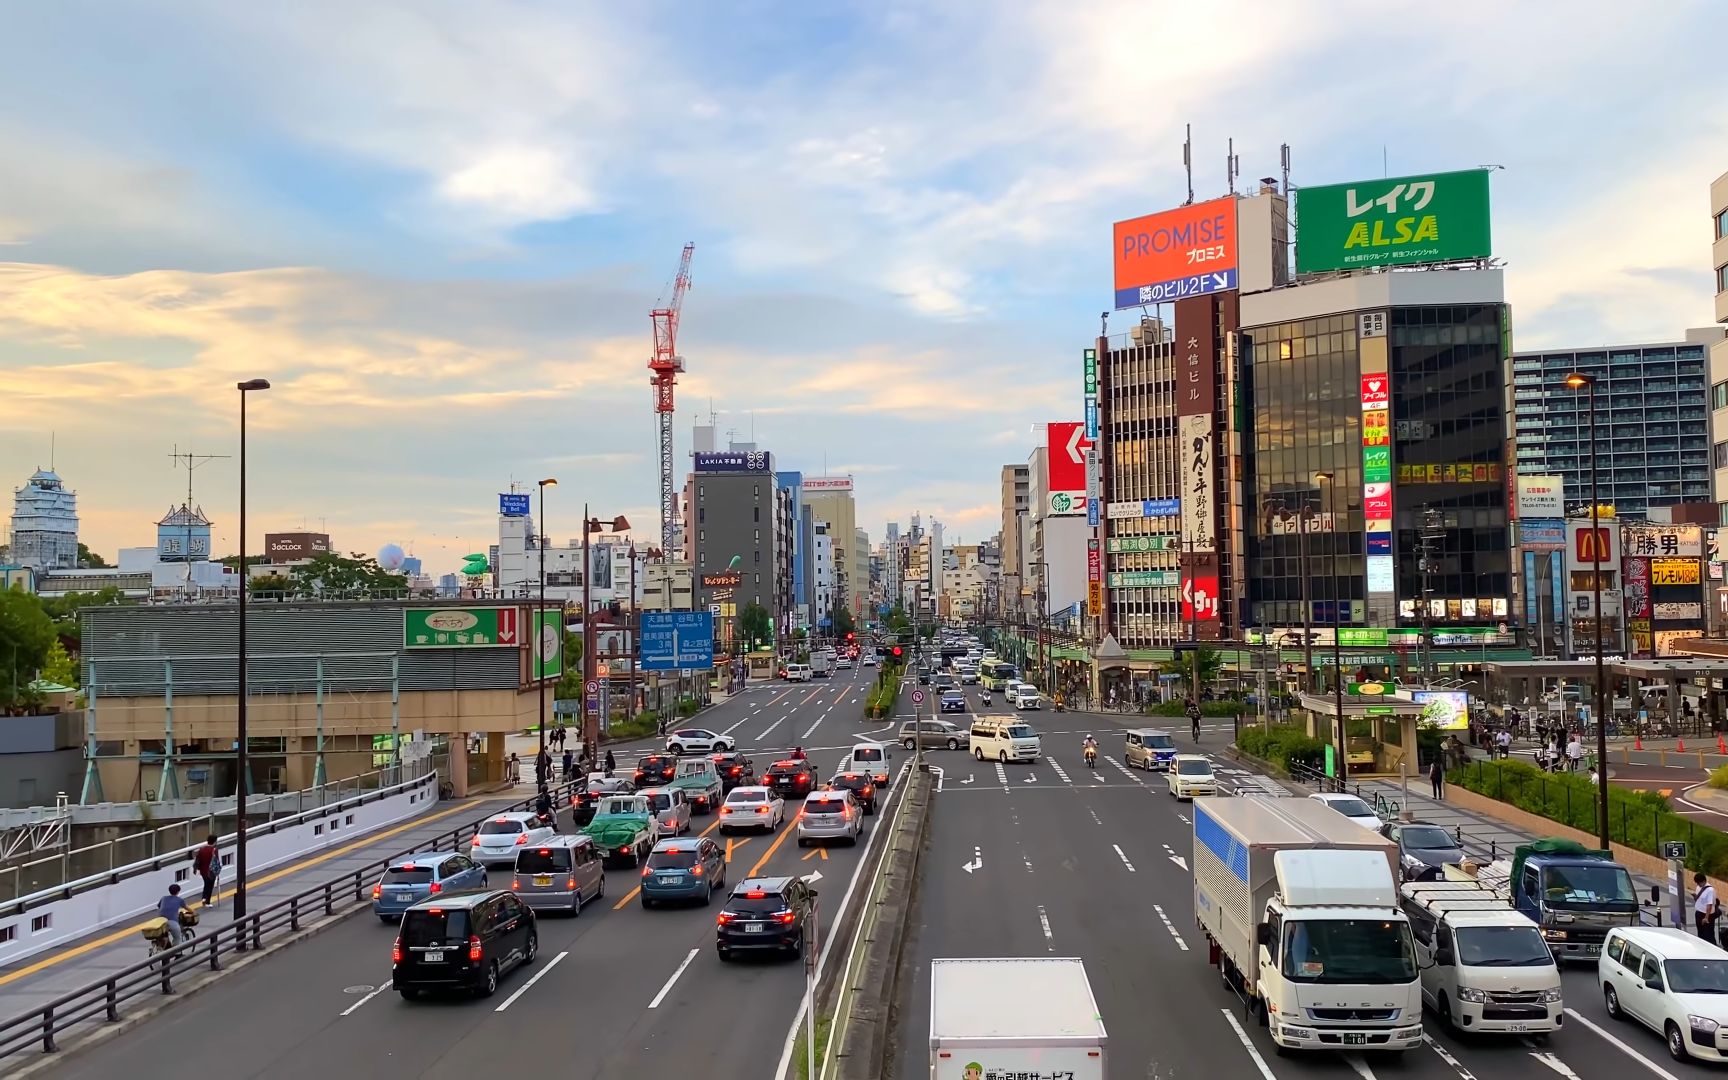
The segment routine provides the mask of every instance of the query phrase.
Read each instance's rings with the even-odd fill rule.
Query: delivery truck
[[[1454,880],[1471,876],[1537,925],[1558,962],[1596,963],[1609,930],[1617,926],[1639,925],[1642,917],[1636,887],[1628,870],[1613,860],[1611,852],[1587,848],[1573,841],[1548,838],[1515,848],[1513,859],[1496,861],[1479,868],[1473,876],[1466,867],[1449,867],[1446,878]]]
[[[1208,959],[1243,999],[1251,1016],[1267,1027],[1280,1055],[1297,1050],[1352,1050],[1396,1054],[1423,1044],[1421,985],[1408,920],[1398,905],[1396,845],[1319,803],[1304,799],[1231,798],[1195,803],[1193,858],[1196,920],[1208,944]]]
[[[936,959],[931,961],[930,1080],[982,1080],[987,1077],[1060,1077],[1064,1080],[1104,1080],[1106,1033],[1081,959],[1077,958],[1038,957],[991,959]]]

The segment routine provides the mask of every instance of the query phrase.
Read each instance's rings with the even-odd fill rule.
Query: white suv
[[[515,866],[518,848],[544,843],[557,832],[553,827],[541,825],[536,814],[529,812],[512,812],[498,815],[482,822],[471,841],[470,857],[488,868]]]
[[[1606,1013],[1613,1019],[1632,1019],[1663,1035],[1671,1056],[1681,1061],[1693,1058],[1710,1061],[1728,1061],[1728,952],[1692,934],[1673,927],[1616,927],[1610,931],[1598,961],[1598,980],[1603,988]]]
[[[669,734],[666,744],[667,751],[674,754],[701,754],[725,752],[734,749],[733,741],[724,735],[705,729],[679,729]]]
[[[1041,708],[1042,699],[1037,689],[1027,684],[1020,684],[1009,690],[1008,701],[1018,710],[1037,710]]]

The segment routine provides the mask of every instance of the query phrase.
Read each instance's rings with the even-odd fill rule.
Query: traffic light
[[[848,642],[854,642],[856,639],[856,632],[847,632],[846,638]]]
[[[893,657],[900,658],[904,651],[900,645],[894,645],[891,651]]]

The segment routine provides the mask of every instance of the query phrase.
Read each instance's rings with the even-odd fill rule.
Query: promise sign
[[[1488,174],[1484,169],[1302,188],[1297,191],[1297,272],[1323,272],[1389,265],[1414,265],[1485,258],[1492,255]]]

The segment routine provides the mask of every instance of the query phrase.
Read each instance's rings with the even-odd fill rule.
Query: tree
[[[42,667],[57,640],[53,621],[46,612],[39,598],[20,589],[0,589],[0,664],[7,665],[0,669],[0,702],[9,707],[17,705],[27,697],[26,690]]]
[[[293,567],[290,572],[291,591],[296,597],[311,598],[403,590],[407,587],[406,579],[379,566],[373,557],[357,552],[348,558],[332,552],[322,552],[305,563]]]
[[[86,544],[80,541],[77,545],[77,566],[81,568],[111,568],[111,564],[107,562],[99,555],[91,551]]]
[[[738,628],[746,649],[760,644],[767,644],[773,642],[773,623],[768,611],[760,604],[752,602],[740,612]]]
[[[554,700],[577,700],[583,698],[585,691],[583,680],[583,643],[581,634],[567,632],[564,637],[564,670],[554,690]]]
[[[829,614],[833,635],[837,638],[844,638],[846,634],[855,632],[856,624],[851,610],[841,603],[836,603]]]
[[[291,578],[278,574],[268,574],[262,576],[254,577],[248,582],[248,587],[251,594],[275,594],[279,596],[291,593],[294,587]]]
[[[67,651],[60,638],[56,636],[53,640],[41,669],[41,678],[47,682],[62,686],[76,688],[80,686],[80,668],[78,663]]]
[[[1205,687],[1215,682],[1223,666],[1223,657],[1218,649],[1202,645],[1196,649],[1184,648],[1172,660],[1164,662],[1161,666],[1162,673],[1181,676],[1179,691],[1185,695],[1191,694],[1194,686],[1194,664],[1199,663],[1199,685]]]

